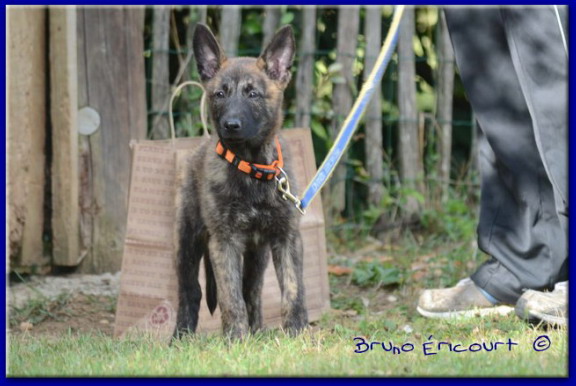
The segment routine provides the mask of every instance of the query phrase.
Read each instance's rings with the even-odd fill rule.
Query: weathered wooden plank
[[[206,24],[207,12],[207,6],[203,5],[194,5],[190,7],[190,14],[187,27],[186,38],[186,49],[189,54],[193,51],[193,36],[195,28],[198,23]],[[191,79],[191,73],[195,70],[196,66],[194,57],[192,57],[188,66],[188,68],[185,72],[183,76],[182,81],[186,81]]]
[[[90,136],[78,135],[79,175],[79,224],[80,242],[79,259],[81,260],[87,255],[91,248],[92,242],[92,234],[94,215],[94,211],[92,207],[94,202],[93,186],[92,181],[93,181],[91,164]],[[77,77],[78,75],[77,99],[79,108],[84,107],[89,105],[88,98],[88,88],[87,67],[85,55],[85,36],[86,26],[83,9],[77,9]]]
[[[263,29],[263,36],[262,47],[266,47],[266,46],[271,40],[279,26],[280,21],[281,17],[281,7],[272,5],[268,5],[264,7],[265,11]]]
[[[346,82],[334,85],[333,94],[334,117],[330,129],[331,136],[335,139],[344,121],[352,106],[353,100],[352,89],[355,88],[355,80],[353,74],[353,65],[356,54],[357,37],[359,29],[359,6],[339,7],[338,16],[337,51],[337,56],[336,61],[342,65],[342,75]],[[341,214],[345,207],[346,165],[346,154],[344,154],[339,164],[336,168],[329,184],[330,187],[325,202],[327,204],[325,212],[328,220],[331,223],[333,219]]]
[[[375,90],[366,112],[365,117],[366,124],[365,129],[365,147],[366,167],[370,180],[368,187],[368,200],[371,205],[376,206],[380,205],[384,189],[382,184],[383,174],[383,149],[382,126],[381,89],[379,84]],[[364,28],[366,40],[364,75],[364,80],[368,77],[373,68],[379,53],[382,40],[381,35],[382,12],[380,7],[366,7],[365,22]]]
[[[154,113],[152,121],[152,139],[161,139],[168,138],[169,134],[169,123],[167,114],[168,110],[168,103],[170,96],[169,61],[169,46],[170,16],[171,10],[169,6],[155,6],[153,12],[152,62],[151,99],[151,105]]]
[[[316,6],[307,6],[302,11],[302,33],[299,46],[298,65],[298,69],[296,77],[296,88],[298,97],[296,99],[296,111],[295,126],[298,127],[310,128],[312,97],[314,84],[313,73],[315,44],[316,32]]]
[[[78,147],[77,112],[78,105],[77,94],[77,52],[76,11],[75,7],[53,7],[49,9],[50,53],[50,83],[52,142],[52,163],[51,167],[52,199],[52,239],[53,243],[52,258],[55,265],[73,266],[79,264],[79,201]]]
[[[444,13],[440,12],[440,18],[438,28],[438,37],[437,42],[439,63],[437,93],[437,107],[436,118],[439,125],[439,139],[437,143],[437,149],[439,157],[438,170],[438,176],[440,180],[441,196],[443,203],[448,199],[449,187],[451,158],[452,136],[452,112],[454,81],[454,54],[445,18]]]
[[[80,168],[81,214],[81,223],[83,247],[86,255],[80,266],[80,271],[93,273],[115,271],[120,268],[127,213],[127,198],[131,161],[129,144],[132,139],[146,138],[146,116],[143,29],[144,21],[144,9],[132,7],[116,7],[112,8],[78,8],[78,18],[79,96],[79,107],[91,106],[101,115],[100,129],[90,136],[81,136]]]
[[[423,168],[420,151],[418,124],[418,114],[416,106],[415,71],[415,59],[413,49],[413,41],[415,26],[413,7],[406,7],[400,26],[398,46],[399,63],[398,68],[398,100],[400,116],[398,142],[398,149],[401,179],[404,186],[419,190],[418,178],[423,178]],[[407,218],[417,213],[420,204],[414,197],[409,197],[403,211]]]
[[[238,45],[241,29],[241,7],[234,5],[226,5],[222,8],[220,28],[220,42],[224,51],[226,56],[233,57],[237,55]]]
[[[7,42],[8,122],[8,201],[9,251],[11,268],[43,266],[49,263],[49,259],[43,255],[43,235],[45,178],[46,92],[46,7],[18,7],[12,6],[7,9],[7,22],[8,38]]]

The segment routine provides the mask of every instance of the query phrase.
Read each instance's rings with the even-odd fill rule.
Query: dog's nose
[[[224,126],[227,130],[233,131],[237,131],[241,129],[241,124],[240,120],[236,119],[230,119],[225,121]]]

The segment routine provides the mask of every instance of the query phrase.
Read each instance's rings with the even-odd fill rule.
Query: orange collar
[[[250,163],[242,160],[236,156],[233,152],[223,146],[222,141],[218,141],[216,148],[216,153],[221,157],[236,167],[241,171],[249,175],[254,178],[261,180],[271,180],[274,176],[278,176],[280,173],[280,169],[284,167],[281,147],[278,138],[275,137],[276,148],[278,156],[278,159],[273,161],[271,165],[265,165]]]

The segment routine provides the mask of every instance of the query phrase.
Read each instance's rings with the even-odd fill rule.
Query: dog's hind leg
[[[218,291],[217,290],[218,303],[222,316],[222,325],[224,333],[233,339],[240,338],[248,332],[248,324],[246,306],[242,294],[242,281],[241,279],[242,267],[241,263],[244,250],[244,245],[233,237],[228,237],[223,241],[211,234],[209,244],[210,258]]]
[[[264,279],[264,275],[269,259],[269,250],[268,246],[258,248],[254,247],[247,250],[244,255],[243,270],[243,295],[247,310],[249,324],[251,332],[255,332],[262,328],[262,315],[261,298]]]
[[[291,232],[287,236],[272,243],[272,252],[273,260],[278,280],[282,294],[282,305],[281,311],[283,328],[291,334],[296,334],[306,326],[308,322],[307,312],[305,306],[303,276],[303,246],[299,231]]]
[[[194,332],[197,326],[200,303],[202,295],[201,288],[198,279],[200,261],[206,250],[206,233],[203,225],[198,217],[192,218],[183,211],[179,223],[179,239],[177,257],[177,271],[179,287],[179,303],[176,327],[174,335],[176,337],[189,332]]]

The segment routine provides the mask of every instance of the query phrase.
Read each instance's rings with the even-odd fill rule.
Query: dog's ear
[[[278,81],[286,85],[289,81],[291,77],[291,68],[295,51],[295,44],[292,27],[290,25],[286,25],[279,30],[277,32],[259,57],[258,63],[261,67],[272,80]]]
[[[198,23],[195,29],[193,39],[193,48],[199,74],[202,81],[205,82],[213,78],[220,68],[222,63],[227,59],[216,39],[208,27],[204,24]]]

